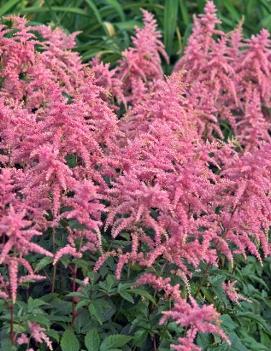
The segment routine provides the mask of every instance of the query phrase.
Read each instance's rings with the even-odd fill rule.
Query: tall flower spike
[[[153,81],[163,77],[163,71],[162,71],[160,55],[168,62],[168,57],[165,51],[164,46],[161,40],[161,35],[157,28],[156,22],[152,14],[144,10],[143,11],[143,20],[144,24],[143,28],[136,28],[136,33],[132,40],[133,44],[133,47],[128,49],[123,52],[123,57],[116,71],[116,77],[123,81],[123,90],[126,97],[127,101],[133,103],[141,97],[147,92]]]

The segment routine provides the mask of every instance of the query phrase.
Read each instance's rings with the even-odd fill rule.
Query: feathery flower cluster
[[[31,266],[25,258],[29,253],[50,256],[54,255],[31,240],[41,235],[47,227],[56,227],[63,218],[76,220],[84,227],[80,236],[85,238],[85,249],[95,251],[101,246],[100,229],[100,215],[104,208],[100,200],[106,186],[103,176],[107,174],[107,157],[110,147],[114,142],[117,118],[102,97],[104,89],[95,84],[92,72],[80,62],[79,56],[70,50],[74,45],[74,35],[68,36],[57,29],[53,31],[48,27],[40,26],[30,27],[24,18],[10,17],[12,28],[2,25],[0,34],[1,76],[0,103],[1,182],[0,186],[1,208],[0,227],[1,245],[0,263],[8,268],[9,282],[5,282],[1,276],[1,297],[10,298],[15,303],[18,286],[28,281],[38,281],[45,278],[35,274]],[[75,256],[82,255],[76,252],[74,239],[70,233],[67,246],[59,249],[55,257],[56,262],[63,254],[71,252]],[[34,33],[39,33],[43,40],[38,40]],[[65,205],[70,210],[63,212],[62,209]],[[48,215],[52,217],[51,221],[47,220]]]
[[[29,322],[28,324],[29,332],[30,336],[29,337],[24,333],[20,334],[20,335],[17,339],[17,343],[18,345],[29,344],[31,337],[36,343],[40,344],[45,343],[49,350],[53,351],[52,344],[52,343],[49,338],[45,333],[45,329],[38,324],[39,323]],[[32,350],[34,349],[28,349],[28,351]]]
[[[239,304],[239,301],[244,301],[251,302],[249,299],[242,295],[238,293],[235,286],[237,282],[238,281],[227,281],[229,282],[224,282],[222,285],[222,287],[227,296],[228,296],[229,300],[235,303]]]

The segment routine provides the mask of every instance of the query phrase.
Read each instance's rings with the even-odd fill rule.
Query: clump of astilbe
[[[241,302],[239,301],[244,301],[251,302],[249,299],[239,293],[238,292],[236,287],[235,286],[237,282],[238,281],[227,281],[222,284],[222,287],[225,293],[231,302],[239,304]]]
[[[244,98],[247,107],[235,117],[232,111],[238,108],[237,91],[240,92],[228,53],[227,41],[223,34],[214,29],[216,22],[214,9],[209,1],[205,15],[200,20],[207,29],[210,36],[209,40],[202,39],[202,54],[206,55],[201,78],[198,79],[198,68],[194,70],[193,85],[186,81],[193,68],[183,74],[185,85],[173,76],[169,81],[159,80],[149,88],[149,94],[134,104],[120,122],[121,129],[125,136],[121,140],[122,149],[120,150],[119,161],[120,176],[114,179],[108,194],[109,206],[106,227],[111,226],[112,236],[116,237],[123,231],[130,234],[131,248],[125,251],[121,249],[104,253],[97,262],[96,269],[110,256],[118,256],[116,275],[119,280],[124,265],[129,262],[138,263],[144,267],[151,267],[161,257],[175,266],[184,282],[203,261],[211,265],[218,265],[223,254],[233,266],[235,254],[251,254],[262,260],[260,250],[266,257],[270,252],[267,234],[270,222],[270,179],[267,125],[261,118],[261,110],[256,91],[246,87]],[[223,117],[229,120],[240,135],[240,139],[247,151],[244,155],[238,155],[231,146],[227,147],[204,143],[201,138],[206,130],[210,138],[213,130],[222,136],[217,117]],[[177,350],[200,350],[194,343],[196,334],[192,327],[186,338],[179,339],[180,345],[173,347]],[[187,318],[204,314],[191,298],[191,304],[187,304]],[[206,121],[200,114],[200,106],[205,106],[205,101],[209,102],[205,111]],[[218,321],[218,316],[214,309],[210,312],[207,307],[206,314]],[[198,331],[216,332],[209,324]],[[165,315],[175,317],[179,311],[178,307]],[[218,43],[211,36],[215,34],[222,37]],[[210,164],[216,165],[218,171],[211,171]],[[180,324],[188,326],[186,320],[178,319]],[[213,18],[213,25],[206,24],[209,17]],[[252,112],[250,106],[254,101],[258,101]],[[261,158],[264,158],[264,167],[260,169]],[[221,147],[222,150],[217,160],[217,151]],[[259,125],[265,126],[261,135]],[[200,127],[197,118],[201,116]],[[245,127],[241,128],[243,119]],[[229,156],[234,159],[226,161]],[[209,120],[213,125],[209,126]]]
[[[189,301],[187,301],[181,297],[180,288],[178,284],[174,286],[170,284],[170,278],[161,278],[149,273],[144,273],[137,281],[137,285],[148,284],[158,291],[163,291],[167,299],[171,299],[174,304],[170,311],[164,311],[162,319],[160,320],[160,324],[165,324],[167,320],[172,319],[179,325],[186,327],[186,335],[178,339],[179,345],[171,345],[172,349],[179,351],[200,351],[201,349],[195,345],[195,339],[198,333],[210,333],[219,335],[224,340],[231,343],[220,326],[219,314],[215,309],[213,305],[207,305],[199,306],[194,299],[190,296]]]
[[[65,34],[59,29],[53,30],[45,26],[32,26],[28,25],[27,20],[19,17],[12,16],[7,18],[12,24],[10,28],[4,25],[1,26],[1,31],[0,35],[2,68],[1,72],[2,84],[1,95],[19,100],[28,106],[29,102],[33,102],[32,94],[40,104],[45,103],[46,98],[50,97],[52,86],[57,85],[64,92],[71,94],[84,76],[84,67],[81,63],[78,55],[70,50],[74,46],[76,33],[69,36]],[[42,36],[42,40],[38,39],[37,33]],[[35,106],[36,109],[41,106]]]
[[[260,96],[262,103],[269,107],[271,102],[271,98],[269,86],[270,86],[271,67],[270,59],[271,49],[270,33],[266,30],[262,29],[258,35],[253,35],[250,39],[245,41],[243,45],[245,49],[240,56],[240,61],[235,62],[236,67],[237,79],[238,79],[242,89],[246,91],[249,87],[248,83],[253,85],[253,89],[256,89]]]
[[[221,23],[216,14],[216,8],[212,1],[208,1],[205,7],[204,14],[194,18],[193,31],[184,54],[175,66],[175,71],[183,70],[184,76],[184,81],[187,85],[187,95],[190,103],[197,112],[198,118],[198,127],[203,136],[212,139],[214,133],[221,137],[223,136],[220,128],[216,121],[222,119],[228,120],[234,130],[235,128],[235,121],[232,110],[237,108],[239,105],[236,88],[235,72],[228,49],[228,40],[225,33],[216,29],[217,24]]]
[[[1,165],[6,168],[2,175],[6,178],[13,176],[8,173],[7,166],[16,175],[16,190],[9,189],[17,195],[3,194],[8,199],[1,217],[1,235],[5,237],[2,246],[1,262],[11,266],[10,276],[11,294],[14,302],[16,295],[18,266],[23,265],[28,272],[29,279],[39,278],[23,258],[29,251],[52,257],[52,254],[31,242],[32,237],[39,235],[49,226],[57,226],[62,217],[75,219],[84,227],[78,236],[86,239],[84,250],[97,250],[101,245],[101,239],[99,234],[100,218],[103,207],[100,203],[101,198],[100,194],[106,187],[103,170],[111,172],[107,164],[108,150],[114,143],[114,136],[117,129],[115,116],[102,97],[103,89],[96,84],[92,73],[81,64],[79,56],[70,50],[74,44],[74,35],[70,37],[58,30],[53,31],[45,27],[29,27],[23,18],[12,17],[13,29],[2,26],[2,48],[1,55],[3,68],[0,73],[3,80],[1,95],[0,133],[1,139]],[[53,222],[49,224],[44,217],[48,212],[53,214]],[[62,215],[60,210],[64,206],[69,206],[69,211]],[[71,248],[76,233],[68,238]],[[42,34],[44,41],[39,41],[35,32]],[[71,168],[69,163],[71,157],[76,161]],[[63,254],[61,247],[59,256]],[[41,45],[41,51],[36,48]],[[20,79],[23,73],[25,79]]]
[[[24,19],[11,17],[12,28],[1,26],[1,60],[2,68],[0,74],[3,81],[0,93],[1,107],[0,120],[1,166],[4,170],[2,174],[2,209],[0,221],[1,251],[0,261],[1,266],[0,297],[12,302],[11,306],[16,302],[18,286],[28,282],[39,281],[45,278],[36,273],[26,258],[27,254],[53,257],[53,265],[64,255],[69,254],[80,258],[85,251],[95,252],[101,248],[100,226],[101,213],[104,209],[100,202],[107,186],[104,177],[113,173],[110,164],[110,149],[114,146],[118,120],[104,98],[107,90],[97,84],[92,71],[81,63],[79,55],[70,51],[74,44],[74,34],[70,37],[58,30],[54,31],[46,27],[28,26]],[[67,229],[66,242],[63,247],[55,247],[55,230],[63,220],[67,222],[73,220],[79,224],[80,229],[76,230]],[[54,255],[34,242],[49,227],[54,228],[52,238]],[[42,330],[33,326],[33,337],[39,344],[43,341],[50,347],[48,339]],[[15,343],[13,306],[10,307],[11,341]],[[42,35],[43,41],[38,38],[37,31]],[[72,277],[76,280],[76,268]],[[77,315],[74,311],[73,318]]]
[[[190,136],[194,140],[197,136],[197,131],[193,129],[194,119],[193,111],[187,105],[183,95],[185,91],[182,80],[182,74],[178,73],[172,75],[169,79],[160,79],[153,83],[153,84],[145,95],[143,99],[139,99],[135,102],[133,107],[127,111],[126,115],[120,120],[120,129],[124,132],[127,139],[130,140],[136,136],[137,137],[142,133],[146,133],[151,131],[153,122],[161,123],[162,127],[161,129],[167,125],[171,130],[177,130],[180,135],[185,135],[188,140]],[[171,98],[169,103],[167,98],[169,95]],[[182,132],[180,129],[180,125],[182,125]],[[153,130],[158,129],[157,125]]]
[[[32,241],[34,237],[42,235],[42,233],[36,230],[33,221],[27,218],[31,216],[18,196],[15,181],[16,170],[10,169],[4,169],[0,177],[1,181],[0,197],[1,203],[0,233],[1,241],[0,247],[1,251],[0,258],[0,264],[6,266],[9,276],[9,281],[7,284],[2,276],[1,289],[5,288],[1,293],[2,297],[10,298],[14,304],[16,300],[17,290],[19,285],[28,281],[37,281],[46,278],[35,274],[33,269],[25,257],[29,252],[52,257],[51,253]],[[19,267],[22,266],[27,273],[26,275],[19,274]]]
[[[222,182],[221,186],[222,192],[218,194],[221,207],[221,211],[218,217],[218,221],[223,229],[222,236],[224,240],[234,245],[233,252],[244,255],[248,252],[256,257],[262,263],[261,250],[264,257],[270,255],[270,247],[268,235],[271,217],[270,216],[271,205],[270,196],[270,150],[271,144],[267,142],[261,149],[257,149],[252,152],[247,152],[240,156],[236,155],[232,159],[225,161],[224,169],[221,171]]]
[[[144,97],[144,95],[152,84],[152,82],[163,77],[163,71],[161,65],[161,61],[160,54],[168,62],[168,57],[161,39],[161,34],[157,29],[157,25],[153,15],[143,9],[143,14],[144,28],[136,28],[136,33],[132,40],[133,46],[123,52],[123,56],[116,70],[116,77],[123,82],[123,91],[127,101],[132,103]]]
[[[190,274],[186,266],[187,262],[196,268],[202,260],[214,264],[217,256],[210,243],[206,247],[207,242],[202,240],[203,233],[198,230],[206,221],[205,217],[213,214],[212,202],[214,197],[216,179],[214,175],[208,168],[209,153],[213,147],[202,143],[190,118],[193,116],[182,103],[183,99],[178,81],[178,76],[173,76],[169,81],[157,81],[152,92],[147,96],[143,102],[138,102],[127,114],[121,122],[121,127],[127,138],[127,142],[120,151],[120,169],[124,172],[112,182],[113,187],[108,192],[109,207],[106,227],[112,226],[111,234],[115,237],[124,230],[131,233],[132,248],[131,252],[105,253],[104,258],[114,254],[120,256],[117,268],[117,277],[120,277],[121,267],[129,261],[136,262],[148,267],[152,266],[157,259],[162,256],[175,265],[186,274]],[[148,250],[144,252],[140,251],[143,243],[147,245]],[[102,257],[97,264],[98,267],[103,262]],[[169,93],[172,98],[168,100]]]
[[[112,101],[112,109],[117,108],[114,104],[114,98],[116,98],[118,102],[127,103],[123,93],[121,80],[118,78],[116,72],[117,68],[113,69],[110,69],[110,64],[101,62],[98,58],[94,58],[91,63],[91,71],[93,72],[95,79],[95,84],[103,88],[104,88],[104,92],[102,89],[102,97],[106,100]]]
[[[61,198],[67,190],[72,190],[75,180],[81,180],[86,177],[106,186],[100,171],[97,167],[106,166],[104,159],[105,149],[114,142],[112,138],[116,130],[116,117],[101,97],[103,89],[96,85],[94,76],[81,63],[78,55],[69,51],[74,41],[74,35],[70,38],[58,31],[52,31],[43,27],[27,27],[23,19],[11,18],[17,30],[15,35],[8,38],[10,46],[15,45],[16,50],[8,51],[8,44],[3,62],[4,68],[16,53],[17,70],[14,70],[17,80],[20,80],[20,74],[24,73],[26,77],[22,82],[25,95],[19,96],[12,95],[12,91],[8,92],[4,82],[3,93],[10,98],[1,101],[3,108],[1,114],[1,132],[4,158],[12,165],[18,164],[23,168],[25,177],[24,190],[30,193],[37,193],[36,200],[42,199],[52,193],[54,215],[57,216],[61,205]],[[36,51],[35,44],[39,43],[33,34],[34,30],[40,32],[46,39],[40,43],[43,48],[42,52]],[[23,50],[27,50],[33,54],[26,67],[21,58]],[[72,156],[76,157],[76,166],[71,170],[68,166],[67,159]],[[59,66],[62,71],[60,78],[53,69],[50,62],[51,55],[55,59],[54,70]],[[78,75],[70,71],[71,59],[77,67]],[[18,37],[23,37],[22,42],[18,42]],[[43,201],[44,206],[48,205],[48,201]],[[49,207],[41,209],[45,212]],[[43,75],[37,74],[43,70]],[[41,206],[40,201],[36,208]],[[35,200],[32,195],[31,201]]]
[[[242,26],[241,22],[235,30],[229,36],[215,28],[220,22],[216,16],[216,10],[212,1],[208,1],[205,7],[205,14],[194,18],[193,31],[184,54],[175,66],[175,71],[183,71],[187,89],[186,93],[190,104],[195,110],[198,117],[198,128],[202,136],[211,139],[217,135],[223,138],[222,133],[217,121],[227,120],[244,148],[249,149],[263,140],[268,139],[267,134],[270,123],[266,107],[270,107],[270,93],[268,88],[270,84],[270,45],[269,32],[263,29],[258,35],[252,36],[250,40],[245,40],[242,35]],[[250,131],[250,136],[246,135],[253,118],[256,125],[254,132]],[[257,107],[257,111],[252,111],[254,103]]]
[[[34,342],[38,344],[42,344],[44,343],[48,348],[51,351],[53,350],[52,345],[52,343],[48,336],[45,333],[45,328],[41,327],[38,323],[33,322],[29,322],[28,325],[29,332],[29,336],[24,333],[20,334],[17,339],[16,341],[18,345],[29,345],[32,339]],[[30,350],[34,350],[32,349],[27,349]]]
[[[263,144],[270,141],[270,136],[268,130],[270,128],[270,124],[265,117],[262,108],[261,100],[257,89],[251,87],[247,89],[246,96],[245,106],[244,111],[244,115],[237,122],[237,128],[236,128],[238,139],[245,151],[249,151],[259,147]]]

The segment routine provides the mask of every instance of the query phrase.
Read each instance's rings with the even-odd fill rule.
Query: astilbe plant
[[[76,248],[76,239],[81,240],[80,250],[97,251],[102,246],[99,231],[101,213],[104,207],[100,203],[106,184],[103,177],[108,172],[107,161],[110,147],[114,142],[116,126],[116,118],[102,98],[102,88],[95,84],[93,74],[81,64],[78,55],[69,50],[73,45],[73,36],[69,37],[58,30],[54,31],[46,27],[29,27],[23,18],[9,18],[12,24],[10,29],[2,25],[1,38],[2,87],[1,92],[1,170],[1,266],[6,265],[9,278],[7,282],[5,275],[1,276],[1,297],[12,301],[11,314],[19,285],[31,281],[38,281],[45,278],[36,274],[26,257],[29,253],[54,257],[56,263],[64,254],[81,255]],[[63,248],[59,247],[55,255],[31,240],[49,227],[56,228],[64,218],[76,220],[83,226],[79,233],[67,233],[67,245]],[[12,328],[13,316],[11,316],[11,338],[14,343],[14,332]],[[76,159],[74,166],[70,168],[69,163],[70,158]],[[44,37],[40,42],[35,36],[37,32]],[[62,213],[64,205],[69,210]],[[77,74],[70,68],[74,67]]]
[[[153,15],[143,9],[144,26],[142,29],[136,28],[136,33],[132,40],[133,47],[128,49],[123,52],[123,57],[119,64],[118,68],[116,70],[116,77],[122,81],[122,88],[127,100],[132,103],[141,99],[151,86],[153,81],[157,80],[163,76],[163,71],[161,65],[161,61],[160,54],[168,61],[168,57],[161,41],[161,34],[157,29],[157,25]]]
[[[0,223],[1,251],[0,298],[6,300],[10,307],[10,334],[12,342],[25,345],[44,343],[52,350],[52,345],[43,326],[29,320],[27,332],[16,335],[14,328],[14,307],[20,287],[30,281],[39,281],[47,278],[36,273],[28,256],[50,257],[53,268],[52,291],[55,283],[58,262],[70,254],[70,270],[72,274],[72,292],[79,294],[76,259],[99,253],[94,269],[98,271],[110,256],[117,261],[115,275],[120,280],[126,264],[138,264],[144,273],[137,281],[136,285],[149,284],[173,302],[173,308],[163,312],[162,325],[172,319],[187,330],[171,348],[180,351],[201,350],[196,341],[197,333],[213,333],[229,343],[229,339],[221,328],[218,313],[213,305],[200,305],[192,294],[189,283],[204,262],[208,268],[221,266],[225,257],[233,268],[236,256],[254,255],[261,263],[271,253],[268,233],[270,225],[270,181],[271,169],[269,128],[270,124],[270,42],[266,30],[248,40],[243,39],[241,25],[229,35],[215,28],[219,23],[214,4],[208,0],[204,14],[195,18],[193,31],[184,54],[175,67],[175,72],[169,77],[164,77],[161,62],[167,58],[154,18],[150,13],[143,11],[144,27],[136,29],[132,47],[126,50],[114,70],[95,59],[90,65],[82,64],[78,55],[70,49],[74,48],[76,34],[68,35],[57,29],[53,30],[45,26],[30,26],[24,18],[8,17],[1,26],[0,39],[1,71],[0,111]],[[105,250],[103,246],[109,232],[113,243],[125,232],[128,242],[113,249]],[[244,297],[235,291],[234,282],[229,281],[222,286],[231,301],[236,302]],[[225,119],[231,127],[233,135],[228,143],[224,139],[222,124]],[[163,277],[147,272],[163,261]],[[72,299],[72,326],[77,317],[76,304],[80,301],[77,296]],[[43,236],[54,243],[50,251],[43,247]],[[57,237],[60,226],[66,235],[60,246]],[[182,285],[171,284],[172,273],[183,281]],[[82,281],[89,283],[89,276]],[[124,113],[119,108],[123,104]]]

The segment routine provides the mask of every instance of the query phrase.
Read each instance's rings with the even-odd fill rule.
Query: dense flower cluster
[[[175,269],[186,285],[202,262],[218,266],[224,257],[234,266],[234,256],[252,254],[260,261],[270,254],[269,231],[271,216],[271,143],[270,139],[271,77],[271,44],[266,30],[248,40],[243,39],[241,26],[228,35],[215,28],[219,22],[213,2],[208,1],[203,15],[195,18],[193,31],[184,54],[177,63],[173,74],[169,78],[163,75],[161,58],[168,60],[154,18],[150,13],[143,11],[144,27],[136,30],[132,47],[126,50],[117,67],[111,70],[109,66],[95,60],[89,65],[82,64],[79,55],[72,51],[76,34],[69,35],[45,26],[30,26],[23,18],[9,17],[0,29],[1,84],[0,93],[0,160],[1,164],[0,185],[0,265],[6,273],[0,274],[0,298],[16,302],[18,287],[29,281],[37,281],[47,278],[36,274],[27,258],[28,254],[52,257],[53,266],[66,254],[79,258],[87,252],[101,253],[94,269],[98,270],[109,256],[117,257],[116,277],[120,279],[123,268],[127,263],[136,263],[143,267],[151,267],[161,258]],[[198,305],[192,295],[187,300],[181,296],[180,287],[170,285],[170,279],[144,274],[136,284],[150,284],[175,302],[173,308],[163,314],[161,324],[171,318],[187,329],[187,334],[172,349],[184,351],[201,350],[194,342],[198,332],[213,333],[228,340],[219,324],[219,315],[214,306]],[[80,227],[66,227],[66,245],[50,253],[38,241],[49,226],[54,232],[63,221],[75,221]],[[102,234],[109,230],[113,239],[125,232],[129,237],[130,245],[104,252]],[[29,323],[30,336],[38,343],[45,342],[51,350],[51,343],[41,325]],[[238,301],[241,297],[234,289],[234,283],[228,282],[223,287],[232,301]],[[223,122],[233,132],[230,140],[226,141],[223,132]],[[22,334],[18,340],[18,344],[28,344],[29,336]]]

